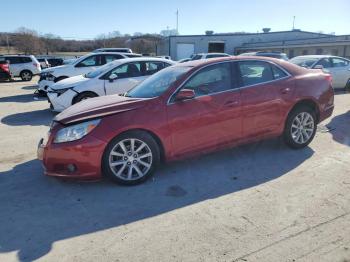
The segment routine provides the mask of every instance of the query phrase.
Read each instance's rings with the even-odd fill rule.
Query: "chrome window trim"
[[[176,101],[171,102],[172,97],[187,83],[192,76],[201,70],[206,68],[210,66],[226,63],[241,62],[249,61],[258,62],[265,62],[275,66],[280,69],[285,73],[288,74],[284,77],[264,82],[251,85],[244,86],[230,89],[230,90],[221,91],[205,95],[199,97],[208,96],[209,96],[231,91],[243,89],[258,86],[256,85],[266,84],[282,80],[289,78],[292,76],[287,70],[275,63],[274,62],[261,59],[249,59],[245,60],[241,59],[239,60],[235,60],[223,61],[215,63],[209,64],[200,68],[195,71],[185,79],[181,85],[170,95],[167,101],[167,105],[170,105],[176,103]],[[189,101],[197,98],[195,96],[194,98],[183,101]]]

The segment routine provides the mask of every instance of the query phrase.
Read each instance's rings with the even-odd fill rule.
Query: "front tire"
[[[294,149],[300,149],[305,147],[310,144],[314,137],[316,133],[317,126],[316,115],[313,109],[309,107],[305,106],[299,106],[291,112],[288,118],[285,126],[284,135],[284,140],[286,144],[290,147]]]
[[[122,134],[111,141],[105,150],[102,161],[102,166],[103,174],[105,175],[113,181],[119,184],[126,185],[134,185],[139,184],[147,180],[154,172],[160,162],[160,150],[158,144],[150,134],[140,131],[131,131]]]
[[[20,73],[20,78],[21,76],[22,81],[31,81],[33,76],[32,72],[28,70],[25,70]]]

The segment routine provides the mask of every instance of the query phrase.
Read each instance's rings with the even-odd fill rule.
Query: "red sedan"
[[[292,148],[297,149],[307,146],[314,137],[318,123],[331,116],[333,109],[334,94],[331,83],[331,76],[319,70],[309,70],[277,59],[258,57],[231,57],[184,63],[167,68],[157,73],[146,80],[123,96],[115,95],[90,99],[74,105],[55,117],[46,140],[39,143],[38,155],[43,161],[46,175],[85,179],[96,179],[104,175],[121,184],[134,184],[142,182],[149,178],[161,161],[169,161],[272,137],[283,136],[285,143]]]

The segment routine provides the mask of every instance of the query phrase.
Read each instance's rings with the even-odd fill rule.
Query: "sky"
[[[125,0],[33,0],[11,0],[9,1],[1,1],[1,13],[0,32],[12,32],[21,27],[33,29],[42,34],[51,33],[63,38],[82,39],[92,39],[100,34],[115,31],[131,34],[135,32],[148,33],[158,33],[162,30],[169,28],[176,28],[176,10],[179,9],[179,33],[184,35],[189,34],[203,34],[207,30],[212,30],[217,33],[245,31],[254,33],[260,31],[264,27],[269,27],[273,31],[292,30],[293,16],[295,16],[295,28],[307,31],[342,34],[350,34],[350,0],[334,0],[330,1],[316,0],[251,0],[247,1],[241,0]]]

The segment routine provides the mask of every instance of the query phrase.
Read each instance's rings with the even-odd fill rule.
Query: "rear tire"
[[[84,100],[91,99],[89,98],[97,97],[98,95],[94,93],[90,92],[83,92],[78,95],[73,99],[73,103],[71,104],[75,104]]]
[[[23,70],[20,74],[20,76],[23,82],[24,81],[31,81],[33,76],[32,72],[28,70]]]
[[[344,88],[346,92],[350,92],[350,79],[348,79],[347,83]]]
[[[283,136],[286,144],[293,149],[300,149],[305,147],[310,144],[314,137],[316,133],[317,125],[316,114],[312,108],[305,106],[299,106],[292,111],[289,115],[287,119]]]
[[[135,185],[143,182],[150,178],[160,163],[160,150],[158,144],[150,134],[140,131],[131,131],[122,134],[113,139],[106,148],[102,160],[102,168],[103,174],[116,183],[124,185]]]

